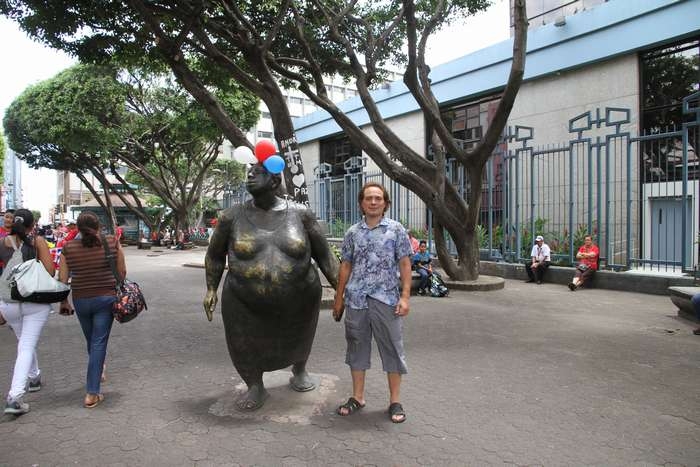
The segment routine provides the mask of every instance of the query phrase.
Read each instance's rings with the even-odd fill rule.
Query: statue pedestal
[[[336,410],[338,404],[343,403],[342,398],[337,394],[336,385],[339,379],[336,375],[310,373],[317,385],[316,389],[302,393],[294,391],[288,382],[292,375],[291,370],[286,369],[263,374],[263,381],[269,395],[262,408],[251,412],[241,411],[236,407],[237,398],[246,391],[246,385],[242,382],[235,386],[233,393],[229,392],[223,395],[209,407],[209,413],[215,416],[246,420],[274,421],[280,423],[291,423],[305,425],[311,424],[311,417],[320,415],[325,411],[332,413]]]

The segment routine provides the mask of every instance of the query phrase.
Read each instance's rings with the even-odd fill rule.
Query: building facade
[[[528,2],[529,14],[552,19],[530,28],[525,76],[501,144],[486,169],[487,187],[482,197],[482,222],[489,249],[495,247],[515,260],[527,255],[533,231],[546,233],[562,258],[571,260],[583,232],[593,233],[603,252],[606,265],[615,268],[652,268],[677,271],[698,267],[698,161],[695,151],[698,141],[697,96],[684,100],[700,90],[698,60],[700,43],[699,0],[538,1]],[[467,145],[479,142],[507,79],[512,51],[511,39],[432,69],[432,88],[443,108],[443,117],[457,138]],[[335,122],[326,115],[317,114],[297,120],[296,127],[306,171],[310,176],[311,202],[319,217],[332,222],[338,214],[343,222],[351,222],[356,215],[335,208],[357,209],[350,193],[355,185],[379,175],[375,165],[351,146]],[[373,94],[387,123],[417,152],[428,156],[430,151],[424,117],[403,84],[398,82]],[[409,194],[398,191],[402,205],[392,214],[420,232],[430,230],[430,213]],[[369,121],[357,98],[343,103],[341,108],[371,136]],[[448,175],[454,184],[463,183],[464,174],[455,166]]]
[[[3,174],[2,197],[1,206],[2,204],[2,211],[9,209],[15,209],[23,207],[22,176],[22,165],[21,161],[13,150],[7,145],[5,145],[5,158],[3,164]]]

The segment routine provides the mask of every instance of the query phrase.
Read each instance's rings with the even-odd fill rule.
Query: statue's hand
[[[218,299],[216,290],[208,290],[204,299],[203,304],[204,308],[208,321],[212,321],[213,317],[213,313],[215,309]]]

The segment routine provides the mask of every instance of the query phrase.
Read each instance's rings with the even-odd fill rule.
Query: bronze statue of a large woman
[[[203,305],[210,321],[217,302],[217,289],[228,259],[228,271],[222,291],[222,313],[229,352],[234,366],[249,388],[236,403],[240,410],[254,410],[262,406],[268,394],[263,385],[262,373],[292,366],[291,388],[298,391],[314,390],[315,385],[306,371],[306,365],[316,330],[321,298],[321,285],[318,272],[311,262],[312,257],[332,286],[336,287],[338,265],[312,212],[304,206],[279,197],[275,194],[281,182],[281,177],[270,173],[260,164],[256,164],[248,171],[247,188],[253,199],[225,211],[220,217],[210,242],[205,261],[207,290]]]

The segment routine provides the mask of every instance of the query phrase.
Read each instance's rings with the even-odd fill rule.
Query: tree
[[[86,171],[93,173],[107,192],[114,193],[152,229],[156,227],[156,218],[149,215],[132,186],[116,170],[121,163],[137,174],[150,191],[158,195],[174,211],[179,229],[187,227],[189,214],[206,188],[202,185],[209,168],[216,159],[221,141],[220,131],[202,111],[201,107],[163,75],[139,74],[126,74],[121,82],[117,80],[115,70],[108,67],[78,65],[26,91],[10,106],[5,119],[5,126],[11,136],[10,142],[31,166],[74,171],[98,200],[109,202],[108,196],[103,200],[82,173]],[[252,125],[258,115],[256,98],[232,85],[222,92],[221,100],[228,103],[228,113],[242,117],[245,124]],[[107,178],[107,171],[118,180],[120,189],[115,189]],[[112,206],[103,204],[108,213]]]
[[[484,166],[500,138],[524,74],[527,25],[524,0],[513,1],[514,22],[513,59],[509,77],[491,124],[479,145],[469,150],[461,146],[440,119],[439,105],[431,89],[430,70],[425,61],[425,48],[430,35],[444,24],[485,8],[489,2],[484,0],[444,0],[371,2],[305,1],[286,0],[229,2],[193,0],[176,2],[129,0],[129,10],[109,0],[93,2],[53,2],[49,9],[32,0],[27,8],[5,0],[2,10],[20,22],[30,34],[85,58],[98,58],[109,53],[125,58],[147,57],[160,59],[171,68],[185,88],[202,104],[232,142],[236,143],[236,126],[202,83],[201,72],[190,66],[185,58],[196,57],[203,69],[229,75],[264,100],[270,109],[278,142],[295,141],[293,127],[278,82],[295,86],[331,115],[353,143],[371,157],[386,174],[415,193],[433,213],[438,255],[448,274],[455,279],[475,279],[478,275],[478,240],[476,230],[480,205]],[[381,79],[383,68],[392,62],[405,64],[404,82],[424,113],[431,135],[434,158],[431,162],[402,142],[384,120],[370,92]],[[329,99],[323,77],[334,72],[356,80],[358,92],[381,145],[367,135]],[[444,176],[447,157],[451,157],[466,170],[471,189],[463,198]],[[457,262],[450,256],[445,243],[445,230],[452,237],[458,252]],[[60,25],[55,24],[55,9],[68,10],[74,13]],[[74,34],[87,24],[101,26],[92,34]],[[104,11],[120,12],[118,21]],[[288,154],[296,159],[299,155],[290,150]],[[289,167],[296,167],[295,161],[288,161]]]
[[[74,172],[102,206],[114,226],[115,218],[109,197],[102,198],[85,174],[90,172],[102,183],[106,191],[109,184],[106,180],[105,170],[108,166],[107,153],[117,148],[120,140],[118,130],[103,124],[124,110],[123,89],[115,81],[109,70],[98,70],[94,67],[78,66],[60,73],[53,78],[27,88],[8,108],[3,122],[10,147],[33,168],[43,167]]]
[[[123,147],[114,155],[135,174],[152,193],[160,197],[174,212],[177,228],[186,229],[203,196],[211,191],[212,169],[217,159],[222,141],[221,131],[205,113],[200,105],[170,79],[160,74],[131,73],[124,80],[127,85],[127,109],[130,121]],[[253,126],[259,116],[257,99],[229,80],[219,80],[213,94],[223,106],[224,110],[240,124],[246,127]],[[242,175],[240,170],[229,172],[240,179]]]

